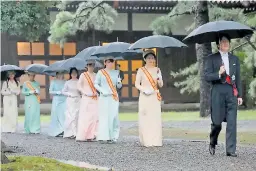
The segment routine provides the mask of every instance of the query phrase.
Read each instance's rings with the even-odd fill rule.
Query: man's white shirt
[[[226,71],[227,75],[229,75],[229,63],[228,52],[223,52],[219,51],[221,55],[222,60],[224,64],[224,67]]]

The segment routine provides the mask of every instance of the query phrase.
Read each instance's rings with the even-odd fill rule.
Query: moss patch
[[[8,156],[9,160],[13,161],[12,162],[7,164],[1,164],[1,170],[4,171],[28,171],[93,171],[91,170],[90,170],[73,166],[72,165],[64,164],[55,160],[41,157],[25,156],[18,156],[13,157]]]

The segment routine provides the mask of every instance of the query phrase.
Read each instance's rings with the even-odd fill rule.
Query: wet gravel
[[[237,158],[225,157],[225,151],[224,144],[220,144],[217,148],[216,155],[212,157],[208,152],[208,142],[200,141],[192,141],[165,139],[163,147],[145,148],[140,146],[138,142],[138,137],[134,136],[121,136],[117,144],[101,144],[97,142],[75,142],[74,140],[68,139],[48,137],[47,135],[29,135],[20,133],[10,134],[2,133],[2,139],[7,145],[17,147],[23,149],[9,155],[23,155],[47,157],[65,160],[71,160],[87,162],[91,164],[107,167],[113,167],[115,171],[195,171],[256,171],[256,146],[238,146],[237,152],[239,156]]]

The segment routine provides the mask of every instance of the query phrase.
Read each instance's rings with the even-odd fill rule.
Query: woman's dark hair
[[[7,78],[7,88],[9,88],[9,85],[8,84],[10,79],[9,78],[8,76]],[[18,86],[18,82],[16,78],[17,77],[14,77],[14,81],[15,81],[17,86]]]
[[[149,55],[153,55],[156,61],[156,55],[153,53],[149,53],[143,57],[145,58],[143,59],[146,59]]]
[[[72,78],[72,76],[71,75],[73,71],[76,71],[77,75],[77,79],[79,79],[79,73],[77,69],[75,68],[71,68],[69,74],[71,80]]]

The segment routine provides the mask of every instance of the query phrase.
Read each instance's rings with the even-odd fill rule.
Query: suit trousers
[[[213,145],[217,145],[218,137],[222,127],[222,122],[225,121],[227,122],[226,133],[226,152],[230,153],[234,153],[236,150],[236,145],[237,139],[236,141],[237,133],[237,97],[233,95],[233,90],[232,86],[226,83],[224,84],[214,84],[212,88],[211,95],[211,121],[212,119],[210,138],[210,144]]]

